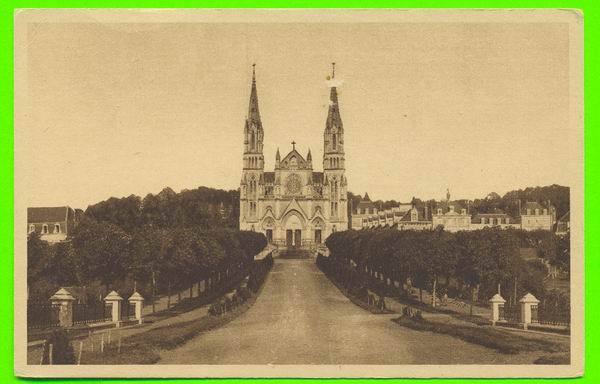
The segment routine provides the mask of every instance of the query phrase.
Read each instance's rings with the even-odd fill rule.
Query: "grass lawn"
[[[105,346],[103,353],[98,350],[93,351],[84,351],[81,360],[81,364],[113,365],[142,364],[154,364],[160,359],[160,350],[169,350],[178,347],[203,332],[223,326],[243,313],[253,305],[262,289],[262,281],[261,286],[257,292],[236,308],[222,315],[214,316],[208,315],[190,321],[167,325],[151,329],[146,332],[132,335],[121,340],[113,340],[111,344]]]
[[[568,342],[563,343],[545,339],[528,337],[517,334],[506,332],[488,327],[473,326],[450,324],[425,320],[417,320],[404,316],[392,320],[400,325],[414,330],[438,333],[452,336],[468,342],[494,349],[505,354],[515,354],[522,352],[541,351],[551,353],[562,353],[563,356],[566,351],[568,357],[569,347]]]

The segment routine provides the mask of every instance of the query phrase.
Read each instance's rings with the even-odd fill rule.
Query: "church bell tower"
[[[243,168],[240,189],[240,230],[252,230],[254,225],[258,220],[258,209],[259,198],[263,193],[263,180],[264,166],[263,143],[264,133],[260,116],[256,83],[256,77],[255,64],[253,64],[252,75],[252,79],[248,112],[245,123],[244,130],[244,141]]]
[[[335,85],[335,63],[332,63],[331,85],[330,94],[329,106],[324,135],[324,150],[323,163],[325,192],[329,202],[329,207],[330,220],[332,224],[332,230],[345,230],[348,228],[347,213],[347,181],[345,175],[344,132],[344,131],[339,109],[337,89]]]

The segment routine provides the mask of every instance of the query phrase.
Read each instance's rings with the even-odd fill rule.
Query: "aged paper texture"
[[[370,10],[310,9],[198,10],[28,9],[15,12],[15,373],[29,377],[571,377],[584,374],[583,16],[578,10]]]

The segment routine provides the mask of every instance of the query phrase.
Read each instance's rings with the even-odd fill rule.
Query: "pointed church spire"
[[[310,162],[312,161],[312,157],[310,148],[309,148],[307,156],[307,161]]]
[[[255,68],[256,64],[252,64],[252,81],[250,98],[248,115],[247,119],[249,123],[255,123],[258,127],[262,128],[258,104],[258,98],[256,84],[256,75]]]
[[[326,129],[330,129],[334,126],[338,127],[339,130],[343,129],[343,126],[339,110],[337,90],[334,84],[332,84],[330,94],[330,98],[328,115],[326,125]],[[332,72],[331,79],[333,80],[335,76],[335,63],[332,63]]]
[[[278,161],[279,162],[281,158],[279,148],[277,148],[276,155],[276,161]]]

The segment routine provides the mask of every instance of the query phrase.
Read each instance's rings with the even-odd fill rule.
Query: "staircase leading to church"
[[[292,248],[288,249],[284,249],[279,251],[279,253],[278,257],[282,259],[306,259],[311,258],[312,253],[308,250],[301,249],[297,248]]]

